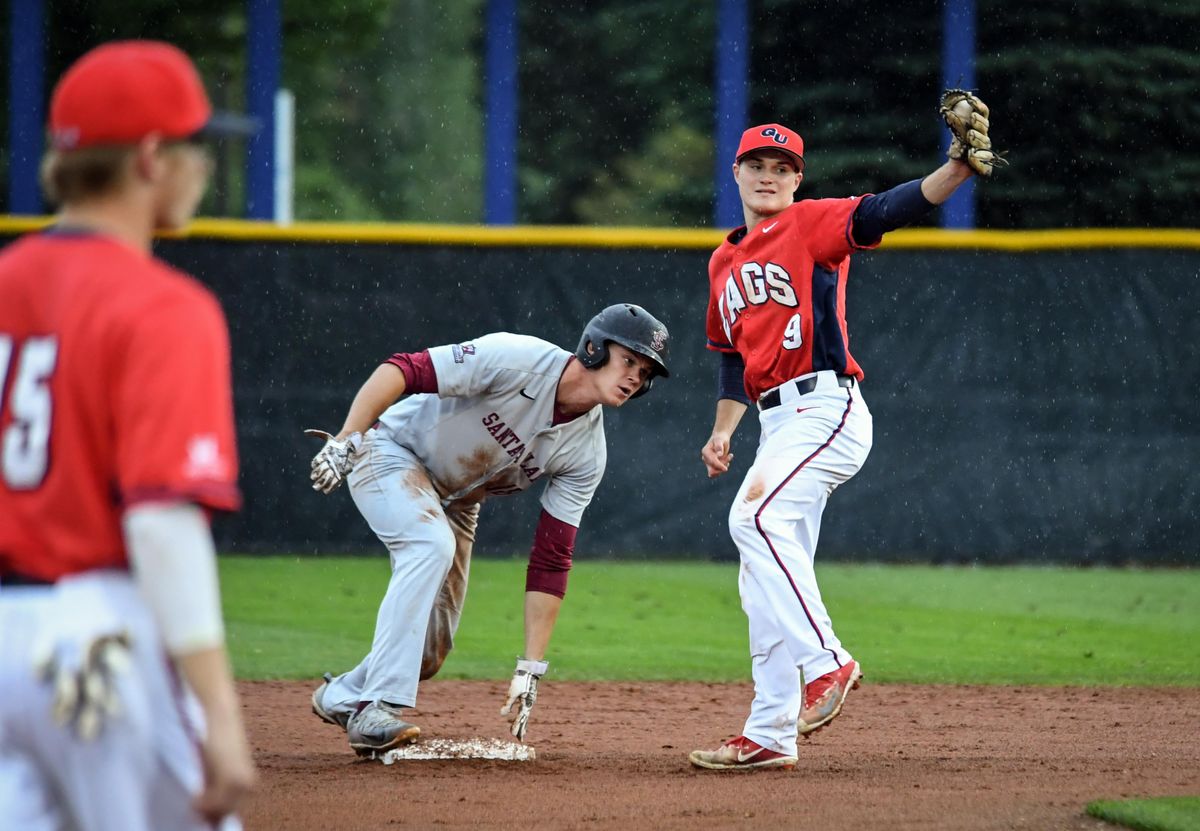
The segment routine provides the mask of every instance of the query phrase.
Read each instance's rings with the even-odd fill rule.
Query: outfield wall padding
[[[1101,249],[1012,252],[930,249],[856,254],[847,294],[851,349],[867,373],[862,391],[875,416],[875,446],[862,472],[830,497],[821,538],[821,560],[1196,564],[1200,534],[1196,467],[1200,452],[1197,384],[1200,380],[1196,291],[1200,250]],[[382,551],[344,491],[322,497],[309,488],[308,465],[319,444],[301,434],[307,426],[337,430],[360,382],[388,355],[504,330],[536,335],[573,350],[584,322],[602,306],[625,300],[642,304],[667,323],[673,336],[670,379],[657,382],[651,394],[606,415],[609,469],[580,530],[576,558],[692,556],[733,559],[724,517],[757,445],[757,417],[748,412],[735,439],[735,465],[728,476],[709,481],[698,456],[713,418],[715,355],[705,350],[706,250],[332,243],[191,239],[158,242],[157,252],[213,287],[230,321],[245,509],[216,525],[222,550],[303,553]],[[483,509],[477,553],[482,556],[522,555],[528,550],[539,507],[535,494],[492,499]]]

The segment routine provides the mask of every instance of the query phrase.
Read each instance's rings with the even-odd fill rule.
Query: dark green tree
[[[712,197],[712,77],[713,9],[710,3],[687,4],[662,0],[631,3],[620,0],[536,0],[520,3],[520,219],[526,222],[673,225],[705,225],[710,221]]]
[[[990,0],[978,1],[976,87],[994,110],[992,137],[997,149],[1006,150],[1012,166],[977,189],[979,226],[997,228],[1046,228],[1100,226],[1200,226],[1194,195],[1200,185],[1200,155],[1188,137],[1200,111],[1200,63],[1193,34],[1200,28],[1200,3],[1099,0],[1015,7]],[[941,125],[935,111],[941,80],[941,2],[904,3],[761,0],[754,21],[754,119],[788,121],[805,136],[809,154],[805,195],[828,196],[879,190],[924,173],[940,160]]]
[[[978,224],[990,228],[1200,227],[1194,194],[1200,187],[1200,154],[1190,132],[1200,120],[1200,62],[1193,36],[1200,27],[1200,4],[1192,0],[1075,0],[1024,7],[978,0],[976,81],[994,112],[993,138],[1012,166],[978,188]],[[669,0],[524,0],[520,1],[519,222],[697,227],[711,224],[713,184],[713,97],[715,2],[685,4]],[[284,10],[283,84],[296,94],[296,216],[301,219],[478,222],[482,219],[484,0],[342,0],[286,0]],[[940,162],[944,129],[935,112],[941,86],[942,2],[755,0],[751,5],[751,121],[781,120],[803,133],[808,163],[805,197],[875,192],[925,173]],[[246,24],[244,0],[47,0],[47,75],[52,79],[89,47],[113,38],[152,37],[175,41],[194,55],[218,106],[239,109],[244,105]],[[217,184],[204,210],[238,216],[242,202],[242,147],[223,148]]]
[[[806,176],[800,195],[811,197],[845,196],[878,191],[923,174],[942,161],[938,147],[942,127],[936,111],[940,80],[940,2],[904,3],[767,0],[757,5],[753,22],[751,122],[779,121],[798,131],[805,140]]]
[[[994,0],[981,0],[980,85],[1007,111],[998,139],[1011,150],[1013,166],[989,193],[981,220],[992,227],[1200,227],[1196,196],[1200,186],[1200,154],[1193,134],[1200,114],[1200,59],[1196,34],[1200,29],[1200,2],[1136,0],[1096,0],[1032,5],[1017,16]]]

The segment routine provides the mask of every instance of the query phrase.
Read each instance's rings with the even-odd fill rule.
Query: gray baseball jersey
[[[567,422],[553,426],[556,387],[572,354],[536,337],[496,332],[466,343],[429,348],[440,393],[412,395],[391,406],[380,418],[380,431],[419,457],[443,501],[481,501],[489,495],[516,493],[530,487],[538,480],[547,480],[540,503],[553,517],[577,527],[602,477],[607,459],[601,405]]]

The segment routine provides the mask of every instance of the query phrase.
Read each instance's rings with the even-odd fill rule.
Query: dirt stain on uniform
[[[405,492],[413,498],[414,502],[424,502],[429,504],[421,511],[418,518],[420,522],[430,523],[440,521],[445,518],[437,498],[437,493],[427,473],[420,469],[411,469],[405,472],[401,480],[401,485]]]
[[[454,638],[465,602],[467,590],[470,563],[480,509],[478,505],[465,505],[456,503],[446,509],[446,517],[455,538],[455,552],[454,559],[437,597],[428,622],[419,679],[425,680],[435,675],[452,649]]]
[[[407,493],[415,497],[422,497],[434,492],[434,489],[428,475],[423,470],[417,469],[410,469],[404,473],[402,480],[402,485]]]
[[[458,471],[455,477],[447,483],[446,489],[448,493],[454,493],[476,482],[497,464],[496,449],[488,446],[481,446],[474,449],[470,454],[457,457],[455,461]]]
[[[486,486],[480,486],[459,497],[455,502],[464,504],[471,503],[478,504],[486,500],[489,495]]]
[[[763,482],[759,481],[751,482],[743,501],[749,502],[753,502],[761,498],[765,489]]]

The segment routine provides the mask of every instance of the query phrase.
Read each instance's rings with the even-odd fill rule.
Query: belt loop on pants
[[[763,394],[758,401],[758,410],[766,411],[782,404],[781,391],[790,385],[794,386],[798,395],[804,395],[810,393],[817,387],[819,374],[817,374],[787,382]],[[855,384],[855,376],[847,374],[837,374],[837,385],[844,388],[852,388]]]

